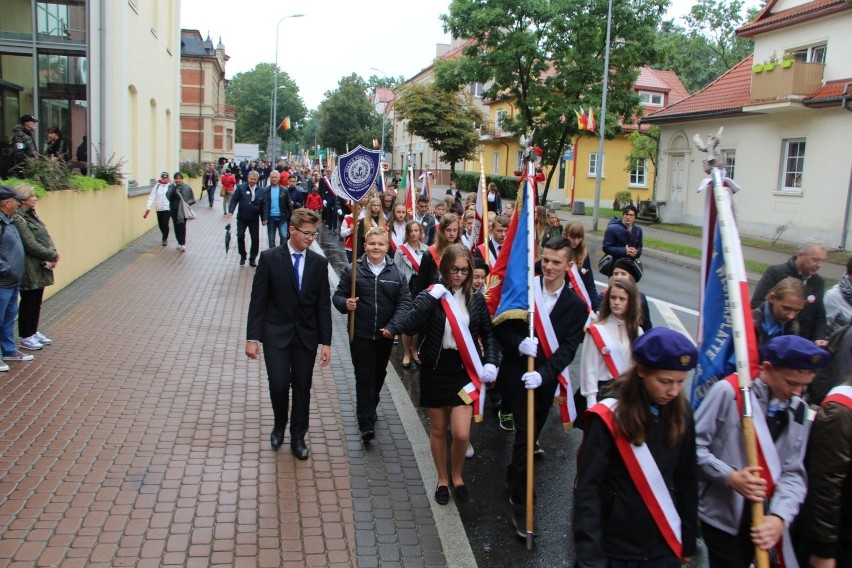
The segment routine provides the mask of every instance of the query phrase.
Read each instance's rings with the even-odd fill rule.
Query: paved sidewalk
[[[272,451],[267,440],[273,419],[262,361],[251,362],[243,355],[245,322],[253,269],[238,266],[235,245],[226,258],[223,247],[224,221],[218,201],[212,209],[198,205],[199,219],[189,223],[186,254],[161,245],[156,229],[44,303],[40,329],[56,341],[27,363],[11,362],[11,371],[0,374],[0,566],[442,566],[448,564],[418,464],[415,451],[391,396],[383,397],[376,441],[369,450],[362,449],[354,413],[354,382],[343,315],[335,313],[332,365],[315,371],[309,436],[310,460],[302,462],[292,457],[287,439],[279,452]]]

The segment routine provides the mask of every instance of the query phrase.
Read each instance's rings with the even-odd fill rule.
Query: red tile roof
[[[674,71],[660,70],[653,70],[654,74],[661,80],[667,84],[670,89],[667,102],[669,106],[689,97],[689,93],[677,75]]]
[[[688,118],[695,115],[739,113],[743,107],[751,102],[750,94],[752,69],[752,56],[750,55],[700,91],[666,108],[644,117],[643,121],[654,122],[676,118]]]
[[[842,97],[847,83],[852,83],[852,77],[842,79],[829,81],[812,95],[803,101],[805,105],[819,105],[823,103],[833,102],[833,100]],[[851,86],[847,95],[852,97],[852,88]]]
[[[852,9],[852,3],[846,0],[813,0],[804,4],[776,12],[772,11],[779,0],[771,0],[755,19],[755,20],[740,27],[736,33],[744,37],[752,37],[763,32],[796,24],[816,18],[825,16],[835,12]]]

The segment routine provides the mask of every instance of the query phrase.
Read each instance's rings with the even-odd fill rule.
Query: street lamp
[[[387,102],[386,100],[382,110],[382,121],[381,125],[382,130],[381,135],[381,144],[380,146],[381,156],[383,160],[385,151],[384,149],[385,131],[386,110]],[[376,71],[382,74],[387,79],[387,74],[382,70],[377,68],[371,67],[370,70]],[[378,100],[378,88],[377,86],[375,92]]]
[[[269,136],[269,140],[273,148],[273,152],[277,154],[277,103],[278,81],[278,54],[280,25],[285,19],[294,18],[299,18],[305,15],[300,13],[282,17],[278,22],[276,28],[275,60],[274,69],[274,83],[272,99],[272,106],[270,114]]]

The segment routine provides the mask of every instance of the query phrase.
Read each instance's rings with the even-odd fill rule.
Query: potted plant
[[[764,71],[772,71],[775,67],[778,62],[778,60],[776,52],[773,52],[768,61],[764,63]]]
[[[762,73],[764,70],[764,65],[762,64],[757,64],[753,66],[753,72],[756,74]]]
[[[793,64],[795,60],[793,54],[789,52],[786,52],[783,57],[780,63],[781,68],[785,69],[790,68]]]

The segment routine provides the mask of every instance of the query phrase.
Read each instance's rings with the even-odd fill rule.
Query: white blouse
[[[459,324],[466,327],[469,326],[470,320],[470,316],[466,304],[466,299],[463,291],[460,289],[452,293],[459,307],[460,315],[461,313]],[[442,348],[458,350],[458,348],[449,323],[449,319],[445,323],[442,341]],[[439,307],[438,309],[443,309],[443,307]]]

